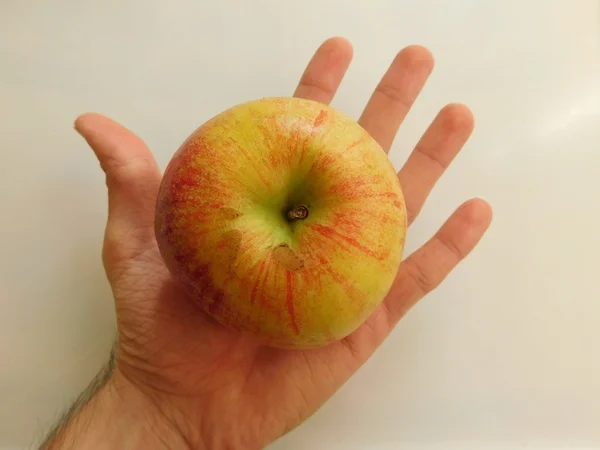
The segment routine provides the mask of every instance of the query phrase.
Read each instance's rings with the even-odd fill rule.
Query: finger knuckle
[[[390,84],[382,83],[377,89],[380,95],[389,102],[398,104],[403,107],[407,109],[411,106],[405,97],[404,97],[402,92],[396,87]]]
[[[434,273],[422,267],[416,262],[412,261],[412,262],[408,264],[408,273],[410,277],[416,285],[419,290],[424,294],[426,294],[434,290],[439,284],[438,280]]]

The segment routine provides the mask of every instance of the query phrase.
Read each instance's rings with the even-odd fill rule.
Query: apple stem
[[[295,220],[303,220],[307,218],[309,214],[309,211],[307,207],[303,205],[300,205],[293,208],[287,212],[287,218],[292,221]]]

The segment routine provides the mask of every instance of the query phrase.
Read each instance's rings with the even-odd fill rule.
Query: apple
[[[155,233],[159,249],[167,267],[191,298],[210,316],[224,326],[253,337],[270,346],[293,349],[311,348],[344,338],[359,327],[383,300],[395,277],[403,252],[407,222],[403,193],[393,166],[380,146],[360,125],[339,111],[318,102],[294,98],[266,98],[240,104],[213,117],[189,136],[174,155],[165,172],[157,199]]]

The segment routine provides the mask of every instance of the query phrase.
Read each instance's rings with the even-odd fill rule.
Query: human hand
[[[409,308],[440,284],[445,277],[476,245],[491,221],[491,209],[483,200],[475,199],[464,203],[428,242],[402,262],[395,281],[385,300],[363,326],[346,338],[322,348],[300,351],[282,350],[261,346],[216,324],[184,296],[163,264],[154,236],[155,203],[161,175],[149,149],[136,135],[111,120],[96,114],[86,114],[77,119],[76,128],[94,150],[106,175],[109,199],[109,214],[103,251],[103,262],[114,295],[118,325],[116,367],[111,380],[152,407],[165,429],[169,429],[186,448],[261,448],[297,426],[319,408],[373,353]],[[409,224],[414,221],[434,185],[467,140],[473,128],[473,118],[466,106],[454,104],[442,109],[409,157],[398,175],[404,191]],[[400,51],[366,106],[358,122],[388,151],[398,129],[433,68],[433,58],[425,48],[412,46]],[[348,41],[336,37],[325,42],[311,60],[294,95],[324,103],[330,102],[351,60],[352,50]]]

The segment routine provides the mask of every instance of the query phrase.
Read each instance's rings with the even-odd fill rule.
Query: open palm
[[[344,340],[316,349],[300,351],[278,350],[261,346],[216,324],[183,295],[164,266],[154,238],[154,208],[161,175],[150,151],[137,136],[109,119],[96,114],[85,114],[77,119],[76,126],[95,152],[106,174],[109,193],[109,214],[103,254],[105,268],[115,297],[119,334],[116,358],[116,376],[121,376],[149,399],[192,448],[261,448],[302,422],[336,391],[370,356],[407,310],[442,281],[445,277],[475,246],[491,222],[491,210],[484,201],[475,199],[464,203],[430,240],[401,264],[396,280],[384,302],[363,326]],[[467,140],[473,128],[472,114],[464,105],[452,104],[443,109],[423,136],[398,175],[405,194],[409,223],[414,220],[435,183]],[[399,127],[432,70],[433,58],[423,47],[411,46],[402,50],[396,57],[373,94],[358,121],[388,152]],[[351,60],[352,50],[348,41],[336,37],[325,42],[311,60],[294,95],[326,103],[330,102]]]

